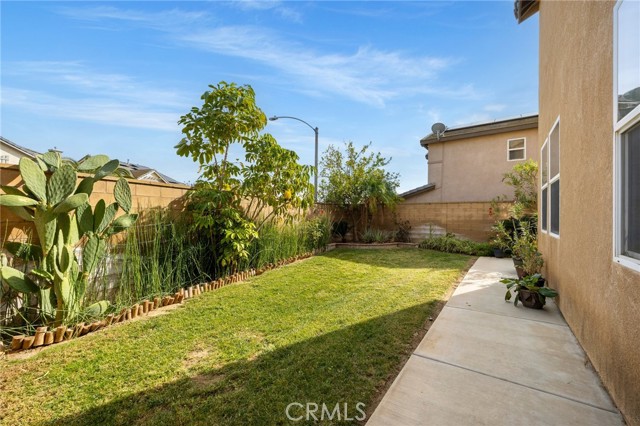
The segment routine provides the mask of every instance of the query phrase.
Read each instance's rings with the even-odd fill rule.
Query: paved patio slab
[[[522,307],[517,308],[503,301],[505,286],[498,281],[503,277],[516,275],[511,259],[480,258],[466,275],[367,423],[372,426],[389,425],[623,425],[623,421],[554,303],[549,299],[544,310],[538,311]]]

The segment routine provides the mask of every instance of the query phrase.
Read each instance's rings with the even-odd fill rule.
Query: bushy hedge
[[[468,240],[458,238],[453,234],[448,233],[445,235],[428,238],[419,244],[420,248],[436,250],[451,253],[457,253],[475,256],[492,256],[493,251],[489,243],[480,243]]]

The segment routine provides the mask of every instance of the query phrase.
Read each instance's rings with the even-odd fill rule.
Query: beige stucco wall
[[[463,139],[429,144],[429,152],[428,167],[429,183],[435,183],[436,187],[431,191],[406,198],[405,203],[460,202],[485,202],[504,194],[510,199],[513,197],[513,190],[502,182],[503,174],[511,170],[514,165],[523,161],[507,161],[507,140],[526,137],[526,157],[538,160],[539,143],[537,129],[527,129]]]
[[[559,115],[560,119],[560,162],[561,190],[560,213],[560,239],[541,235],[539,245],[546,261],[545,271],[550,285],[560,291],[558,302],[563,314],[629,424],[640,425],[640,274],[613,262],[613,190],[612,74],[613,70],[613,2],[581,2],[543,1],[540,5],[540,93],[539,139],[543,141]]]

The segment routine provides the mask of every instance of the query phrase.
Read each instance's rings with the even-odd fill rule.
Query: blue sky
[[[321,154],[328,145],[352,141],[359,146],[371,142],[373,149],[392,159],[388,169],[400,173],[401,192],[427,183],[425,152],[418,143],[436,120],[449,126],[537,112],[538,38],[537,15],[518,26],[513,16],[513,1],[487,2],[365,2],[293,1],[163,2],[17,2],[1,1],[1,135],[17,143],[42,152],[54,146],[73,158],[100,153],[152,167],[183,182],[194,181],[199,173],[193,161],[176,156],[174,146],[182,138],[177,119],[198,104],[207,86],[223,80],[253,86],[258,104],[267,114],[296,116],[319,128]],[[305,164],[313,164],[313,131],[298,121],[281,119],[265,127],[284,146],[297,152]]]

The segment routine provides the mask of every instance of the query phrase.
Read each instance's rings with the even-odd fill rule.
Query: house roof
[[[439,139],[432,133],[426,136],[420,140],[420,144],[425,147],[431,143],[436,143],[469,138],[479,136],[503,133],[509,131],[538,128],[538,113],[535,114],[521,115],[517,117],[512,117],[477,123],[451,127],[448,127]]]
[[[514,14],[519,24],[531,16],[538,12],[539,6],[539,0],[515,0],[514,5]]]
[[[143,165],[136,164],[125,162],[120,162],[120,167],[129,171],[133,176],[136,179],[144,180],[144,177],[155,174],[159,179],[165,183],[179,184],[182,183],[168,176],[161,173],[156,170]]]
[[[410,190],[403,193],[399,194],[400,197],[405,198],[431,191],[431,190],[435,189],[435,183],[429,183],[429,184],[418,187]]]
[[[135,179],[140,179],[147,175],[155,174],[163,183],[178,184],[182,184],[182,183],[149,167],[137,164],[120,162],[120,167],[129,171]],[[40,153],[22,146],[5,138],[0,135],[0,141],[32,158],[40,154]],[[84,156],[78,161],[81,161],[89,156]]]
[[[8,139],[1,136],[0,137],[0,141],[5,144],[19,151],[32,158],[36,158],[34,157],[40,154],[37,152],[22,146]]]

